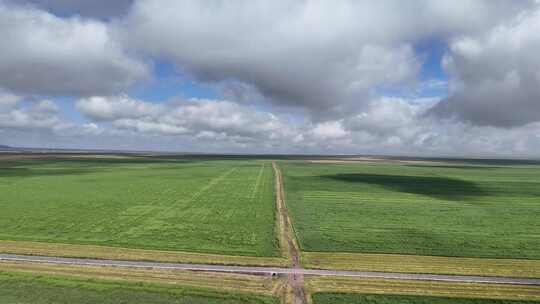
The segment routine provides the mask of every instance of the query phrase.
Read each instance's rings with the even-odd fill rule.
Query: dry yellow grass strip
[[[337,277],[310,277],[306,279],[306,287],[309,292],[332,292],[355,293],[384,294],[393,294],[435,296],[470,298],[503,299],[507,299],[540,300],[540,286],[513,285],[503,284],[467,283],[426,281],[381,279],[365,278]]]
[[[540,260],[506,259],[468,258],[425,256],[386,254],[339,253],[321,252],[302,252],[302,259],[303,265],[308,268],[353,270],[364,271],[404,272],[411,273],[452,274],[471,275],[540,278]]]
[[[14,262],[0,261],[0,271],[19,272],[36,274],[53,275],[104,280],[138,282],[162,284],[172,284],[182,286],[229,291],[249,293],[271,296],[278,296],[281,290],[282,280],[268,276],[261,276],[242,274],[203,272],[167,269],[135,268],[105,266],[71,265],[52,264],[33,262]]]
[[[0,253],[7,253],[49,256],[106,259],[129,260],[169,262],[211,264],[231,265],[254,266],[286,266],[288,262],[285,258],[267,257],[234,256],[211,254],[171,251],[148,250],[101,246],[48,243],[21,241],[10,241],[0,240]]]

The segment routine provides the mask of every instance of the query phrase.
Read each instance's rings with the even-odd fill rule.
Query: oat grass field
[[[306,279],[306,289],[316,300],[318,294],[362,294],[385,295],[403,295],[425,297],[450,297],[456,299],[514,300],[527,301],[534,301],[529,303],[536,303],[540,302],[540,288],[537,286],[526,285],[494,284],[459,282],[408,280],[369,278],[339,277],[317,277],[313,276]],[[397,302],[395,303],[408,303],[410,302]],[[351,303],[362,303],[364,302],[353,302]],[[344,299],[344,303],[348,303]]]
[[[375,295],[353,294],[340,294],[323,293],[313,295],[313,303],[316,304],[527,304],[540,303],[536,301],[497,300],[489,299],[464,299],[454,298],[432,297],[397,295]]]
[[[369,271],[454,274],[540,278],[540,166],[537,162],[372,159],[368,161],[332,159],[324,160],[278,157],[135,155],[31,155],[27,157],[0,157],[0,252],[48,256],[211,264],[296,267]],[[269,274],[261,275],[149,268],[57,264],[25,261],[0,261],[0,303],[50,304],[55,303],[183,303],[206,304],[251,303],[297,303],[299,290],[310,304],[348,303],[523,304],[540,302],[540,290],[537,285],[518,285],[307,275],[295,282],[294,276]]]
[[[88,304],[92,303],[113,304],[125,303],[134,304],[223,304],[243,303],[272,304],[278,303],[278,299],[270,296],[236,292],[231,292],[185,286],[171,285],[156,283],[147,283],[124,281],[117,281],[56,275],[45,275],[33,273],[7,272],[3,270],[0,274],[0,303],[35,304]]]
[[[4,253],[62,257],[103,259],[122,260],[145,261],[187,263],[229,265],[258,266],[278,266],[285,267],[289,265],[289,261],[281,257],[264,257],[232,255],[216,254],[192,252],[165,250],[158,250],[127,248],[91,245],[78,245],[40,242],[0,240],[0,252]]]
[[[278,257],[279,251],[275,235],[275,218],[273,176],[271,163],[266,161],[174,158],[120,157],[116,158],[57,158],[0,160],[0,240],[29,241],[173,251],[184,251],[213,254],[264,257]]]
[[[252,294],[272,297],[279,295],[283,280],[269,276],[212,272],[169,269],[162,269],[106,266],[39,263],[40,262],[0,261],[0,273],[16,274],[49,277],[60,277],[77,280],[95,280],[125,283],[150,284],[156,284],[163,285],[169,288],[187,288]]]
[[[540,261],[529,259],[512,259],[478,258],[450,257],[409,255],[397,254],[382,254],[335,252],[302,252],[302,262],[305,267],[319,269],[342,269],[362,271],[371,271],[417,273],[446,274],[471,275],[494,276],[534,278],[540,278]]]
[[[540,260],[540,165],[505,162],[460,163],[456,162],[422,163],[369,163],[357,162],[335,163],[283,162],[281,166],[283,174],[286,199],[301,249],[307,252],[323,252],[366,253],[453,257]]]

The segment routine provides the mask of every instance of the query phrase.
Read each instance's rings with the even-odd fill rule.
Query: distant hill
[[[16,148],[5,145],[0,145],[0,150],[6,151],[7,150],[16,150]]]

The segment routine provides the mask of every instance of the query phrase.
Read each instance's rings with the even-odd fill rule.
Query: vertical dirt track
[[[276,206],[280,223],[279,232],[280,245],[284,254],[290,259],[292,268],[295,269],[301,269],[300,260],[300,252],[298,244],[296,240],[292,225],[285,202],[284,197],[283,182],[281,172],[275,162],[272,162],[275,178],[276,202]],[[302,304],[307,303],[304,288],[304,277],[302,273],[294,272],[288,275],[288,282],[289,288],[292,292],[294,304]]]

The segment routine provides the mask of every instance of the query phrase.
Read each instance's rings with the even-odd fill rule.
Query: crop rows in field
[[[52,161],[9,162],[9,170],[0,171],[0,207],[3,211],[0,215],[0,239],[29,240],[78,244],[93,244],[139,248],[180,250],[239,255],[274,256],[278,254],[273,233],[274,227],[273,174],[269,163],[256,161],[213,161],[129,162],[124,160],[118,163],[111,161],[105,164],[100,162]]]
[[[354,300],[356,296],[361,297],[364,295],[387,295],[400,303],[423,303],[425,301],[429,302],[430,297],[439,299],[452,298],[454,302],[460,299],[478,299],[479,303],[501,303],[497,300],[523,300],[527,303],[538,303],[540,296],[538,292],[538,286],[530,285],[495,284],[463,282],[427,281],[372,278],[336,277],[329,277],[319,276],[315,277],[309,277],[306,281],[306,288],[314,295],[315,301],[319,295],[328,294],[331,298],[337,294],[350,294],[349,298],[336,303],[358,303],[359,299]],[[411,299],[399,299],[399,295],[405,295]],[[413,299],[419,297],[418,302]]]
[[[347,165],[286,163],[283,167],[287,200],[301,248],[306,251],[389,253],[470,257],[540,258],[540,223],[537,219],[540,214],[540,167],[534,166],[510,167],[437,167],[376,164],[351,164]]]
[[[264,304],[277,303],[276,299],[272,297],[245,293],[231,292],[194,287],[165,284],[158,284],[111,280],[84,278],[72,276],[26,274],[19,272],[0,272],[0,303],[21,303],[44,304],[69,303],[71,304],[98,303],[162,304],[180,304],[184,303],[195,304],[211,304],[256,303]]]
[[[540,303],[539,301],[519,300],[505,300],[483,299],[451,298],[441,297],[419,296],[395,295],[344,294],[322,293],[318,293],[313,296],[313,303],[316,304],[392,304],[404,304],[408,303],[421,304],[529,304]]]

